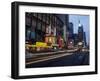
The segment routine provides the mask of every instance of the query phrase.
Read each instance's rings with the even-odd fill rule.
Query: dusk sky
[[[74,27],[74,33],[77,33],[78,31],[78,27],[79,21],[80,19],[80,23],[83,25],[83,29],[86,33],[86,37],[87,45],[89,43],[90,31],[89,18],[89,16],[87,15],[69,15],[69,22],[72,22]]]

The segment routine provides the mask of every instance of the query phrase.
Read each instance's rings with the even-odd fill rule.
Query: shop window
[[[30,40],[31,30],[30,29],[26,29],[26,40]]]
[[[42,39],[43,39],[41,35],[37,33],[37,36],[36,41],[39,41],[37,42],[42,41]]]
[[[35,31],[31,31],[31,39],[35,39]]]

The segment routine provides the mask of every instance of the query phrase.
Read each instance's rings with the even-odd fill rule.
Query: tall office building
[[[74,40],[74,46],[77,46],[78,44],[78,34],[76,33],[75,32],[73,36]]]
[[[68,16],[67,14],[53,14],[39,13],[26,13],[25,18],[25,22],[26,28],[25,26],[26,36],[26,41],[28,41],[34,43],[38,41],[44,42],[45,40],[45,36],[47,36],[53,34],[51,35],[56,36],[56,39],[59,35],[60,36],[65,40],[63,41],[67,41],[66,34],[67,36],[66,30],[66,26],[67,28],[66,21],[68,24],[68,18],[67,20]]]
[[[59,14],[57,15],[63,23],[63,28],[62,26],[60,30],[61,30],[63,34],[62,38],[63,37],[65,44],[67,44],[68,39],[68,35],[67,31],[68,33],[69,20],[69,15],[67,14]]]
[[[68,37],[69,39],[73,39],[73,24],[74,23],[70,22],[68,28],[69,36]]]
[[[67,30],[68,32],[68,40],[67,44],[69,49],[72,49],[74,47],[74,43],[73,32],[73,24],[74,23],[70,22],[69,21]]]
[[[66,23],[65,21],[66,25],[66,31],[65,29],[66,33],[66,46],[68,42],[68,38],[69,32],[68,33],[69,22],[69,15],[66,15],[65,19]]]
[[[79,23],[81,22],[79,20],[78,31],[78,42],[81,42],[83,47],[87,47],[86,34],[86,32],[84,32],[83,25]]]
[[[84,32],[84,47],[87,47],[86,36],[86,32]]]
[[[84,39],[83,35],[84,33],[83,26],[80,22],[79,20],[78,31],[78,40],[79,42],[83,42],[83,37]]]

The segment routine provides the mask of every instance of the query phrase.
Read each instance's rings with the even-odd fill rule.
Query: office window
[[[49,15],[48,13],[46,18],[47,24],[49,24]]]
[[[37,13],[35,13],[31,14],[35,17],[37,17]]]
[[[41,22],[42,21],[38,20],[37,27],[38,30],[41,30]]]
[[[26,24],[27,26],[31,26],[31,18],[30,17],[26,17]]]
[[[55,26],[57,29],[57,18],[55,16]]]
[[[36,25],[36,19],[32,19],[32,27],[34,27],[35,29]]]
[[[49,31],[49,25],[46,25],[46,34],[49,34],[50,29]]]
[[[46,22],[46,16],[47,15],[43,14],[43,22]]]
[[[55,23],[55,17],[56,16],[52,15],[52,24],[54,27]]]
[[[42,20],[40,19],[42,19],[42,14],[40,12],[38,15],[38,19]]]
[[[45,32],[47,31],[45,31],[46,27],[45,23],[42,23],[42,31]]]

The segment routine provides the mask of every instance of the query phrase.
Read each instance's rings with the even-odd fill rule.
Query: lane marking
[[[42,58],[42,59],[36,61],[32,61],[25,64],[28,65],[34,63],[41,62],[53,59],[63,57],[67,55],[72,55],[74,53],[64,53],[66,54],[58,55],[54,55]]]

